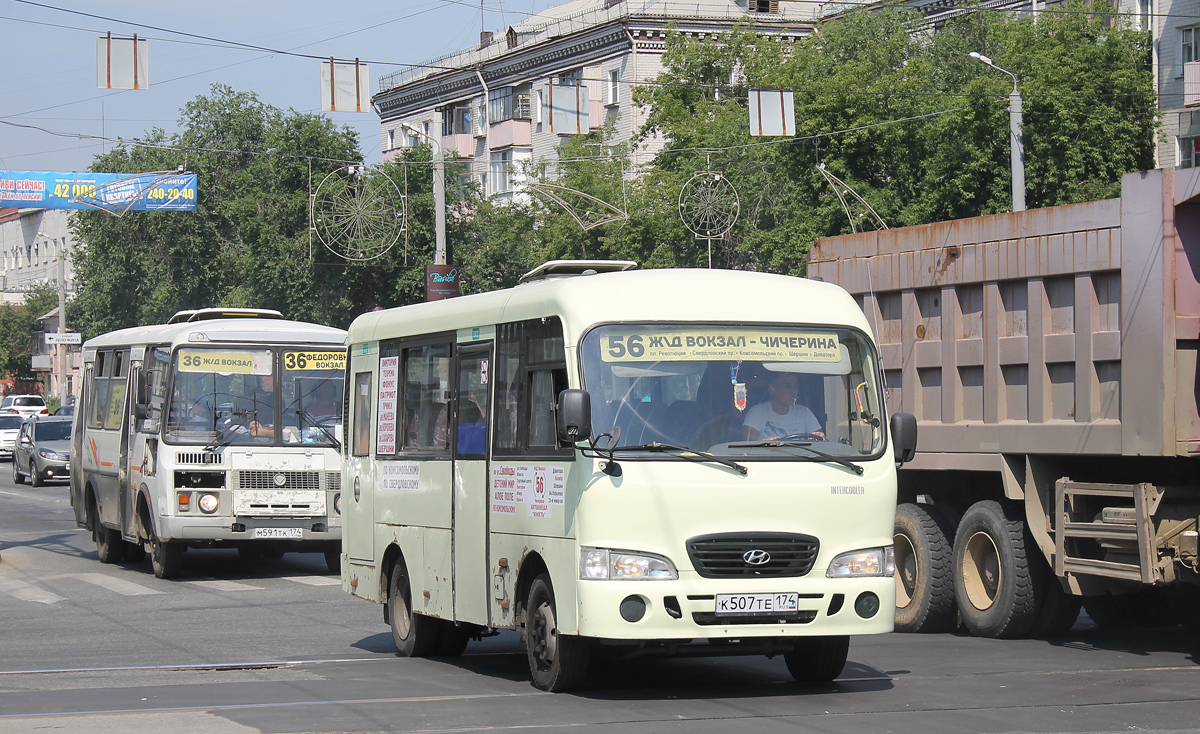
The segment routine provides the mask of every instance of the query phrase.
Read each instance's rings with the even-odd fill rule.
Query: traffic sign
[[[63,333],[51,332],[45,333],[45,342],[47,345],[66,344],[82,344],[81,334],[77,332],[67,332]]]

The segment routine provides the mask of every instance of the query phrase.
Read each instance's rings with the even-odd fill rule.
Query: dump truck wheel
[[[1016,506],[1009,501],[986,500],[975,504],[964,514],[957,531],[954,558],[956,599],[963,623],[976,637],[1007,638],[1021,637],[1030,631],[1038,618],[1038,603],[1043,591],[1043,566],[1036,547]]]
[[[896,596],[895,629],[901,632],[943,632],[951,630],[956,622],[956,608],[953,579],[953,547],[954,531],[946,517],[937,508],[909,503],[897,506],[894,535]]]

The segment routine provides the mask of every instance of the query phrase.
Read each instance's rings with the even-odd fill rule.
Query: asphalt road
[[[1035,732],[1200,731],[1200,644],[1181,628],[1122,635],[1103,633],[1084,618],[1064,639],[995,641],[956,635],[891,635],[853,639],[845,674],[833,684],[805,688],[792,682],[781,659],[745,657],[639,661],[602,665],[593,674],[589,691],[573,694],[545,694],[531,687],[519,638],[511,632],[473,644],[462,658],[397,659],[379,607],[347,597],[319,554],[289,554],[280,559],[246,563],[232,550],[190,550],[181,581],[155,580],[148,564],[101,565],[87,532],[75,528],[65,485],[35,489],[0,479],[0,732],[87,731],[97,733],[167,730],[208,733],[563,731],[612,733],[691,732]]]

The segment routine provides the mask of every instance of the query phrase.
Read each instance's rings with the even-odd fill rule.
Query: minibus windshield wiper
[[[673,454],[690,461],[701,462],[715,462],[734,469],[744,476],[748,473],[746,467],[732,460],[726,459],[707,452],[675,445],[657,442],[646,444],[616,447],[611,451],[642,451],[665,452],[680,452],[677,454]]]
[[[782,441],[774,440],[728,444],[730,448],[760,448],[764,447],[797,448],[803,449],[821,458],[850,468],[858,475],[862,475],[864,471],[862,467],[847,459],[829,454],[813,448],[809,442]]]

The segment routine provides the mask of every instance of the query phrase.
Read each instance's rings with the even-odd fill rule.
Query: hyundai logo
[[[762,565],[767,564],[770,560],[770,554],[766,551],[754,549],[746,552],[742,556],[745,563],[749,565]]]

